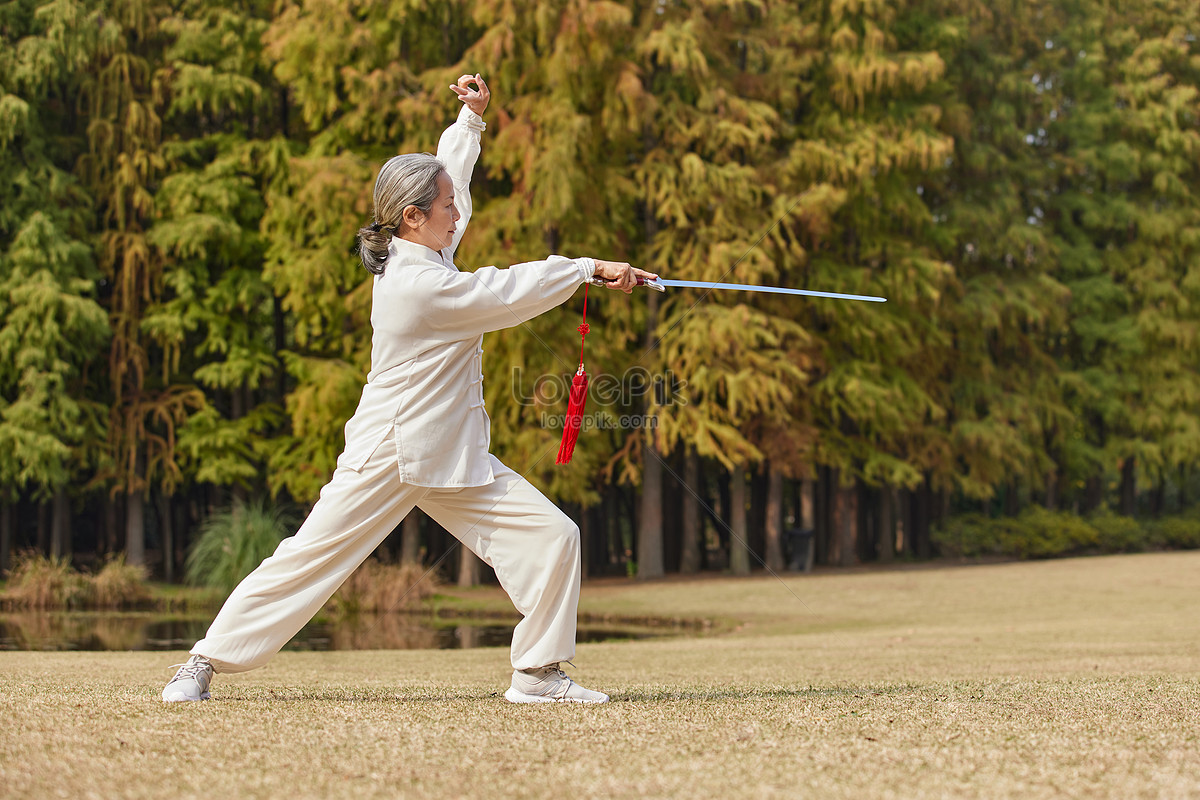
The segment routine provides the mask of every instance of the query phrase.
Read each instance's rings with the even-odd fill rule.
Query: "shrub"
[[[1097,540],[1097,531],[1086,521],[1070,513],[1050,511],[1040,507],[1031,507],[1015,518],[991,519],[979,514],[969,514],[953,518],[932,533],[932,538],[943,555],[970,558],[997,556],[1024,558],[1046,558],[1080,551],[1095,547]]]
[[[994,534],[997,524],[1001,520],[992,520],[980,514],[972,513],[951,518],[931,532],[931,538],[941,554],[948,557],[971,558],[1000,554]]]
[[[148,576],[144,566],[127,564],[124,554],[120,554],[106,563],[97,574],[90,579],[91,605],[105,609],[133,608],[146,604],[150,599],[151,595],[146,583]]]
[[[1098,537],[1096,529],[1087,521],[1071,513],[1051,511],[1034,505],[1017,517],[1022,529],[1022,535],[1014,542],[1016,555],[1023,558],[1045,558],[1079,552],[1096,546]]]
[[[330,609],[338,613],[350,614],[362,611],[383,613],[408,610],[416,606],[436,592],[437,584],[433,574],[421,579],[426,572],[420,565],[408,564],[395,565],[382,563],[374,559],[368,559],[341,586],[329,604]]]
[[[1164,547],[1184,549],[1200,549],[1200,520],[1193,517],[1168,517],[1150,524],[1156,539]]]
[[[5,605],[17,608],[42,610],[71,608],[82,605],[87,600],[88,588],[85,577],[73,569],[66,558],[44,556],[34,551],[17,555],[3,599]]]
[[[977,558],[987,556],[1004,556],[1022,558],[1044,558],[1090,552],[1121,553],[1171,548],[1186,549],[1200,548],[1200,519],[1189,516],[1171,517],[1153,521],[1139,521],[1135,518],[1117,515],[1107,510],[1085,520],[1067,512],[1055,512],[1032,506],[1016,518],[991,519],[979,514],[966,514],[948,520],[931,535],[942,554],[950,557]]]
[[[1150,545],[1145,528],[1134,518],[1115,514],[1110,511],[1104,511],[1088,519],[1097,531],[1097,545],[1100,550],[1107,553],[1140,552],[1146,550]]]
[[[291,521],[283,511],[274,507],[267,508],[262,502],[247,505],[237,504],[229,510],[215,514],[207,520],[187,557],[186,570],[188,582],[194,585],[208,587],[228,595],[236,585],[273,552],[292,527]]]

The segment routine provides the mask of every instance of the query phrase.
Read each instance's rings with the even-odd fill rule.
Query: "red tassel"
[[[581,337],[580,361],[578,369],[572,381],[567,412],[564,418],[563,435],[555,464],[566,464],[571,460],[582,423],[582,418],[587,395],[588,379],[583,360],[583,347],[586,336],[591,330],[586,321],[587,299],[587,284],[585,284],[583,308],[583,320],[577,329]]]
[[[583,413],[586,401],[588,382],[588,375],[581,367],[574,377],[572,381],[567,412],[564,420],[563,435],[555,464],[566,464],[571,460],[582,423]]]

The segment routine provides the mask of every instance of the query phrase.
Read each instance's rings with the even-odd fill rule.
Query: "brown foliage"
[[[328,605],[332,610],[347,613],[365,611],[381,613],[410,610],[435,593],[437,586],[436,578],[431,574],[425,577],[425,570],[418,564],[385,564],[374,559],[365,562],[345,581]]]

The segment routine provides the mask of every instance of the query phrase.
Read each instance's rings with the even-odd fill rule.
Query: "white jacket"
[[[359,471],[392,430],[401,480],[414,485],[430,487],[463,487],[484,485],[494,480],[489,457],[490,422],[484,406],[482,379],[482,334],[520,324],[566,301],[596,270],[591,258],[569,259],[560,256],[501,269],[485,266],[472,273],[459,272],[452,259],[472,212],[468,183],[480,150],[481,118],[464,106],[458,120],[442,135],[437,152],[453,180],[456,205],[461,216],[451,246],[439,251],[393,237],[384,274],[374,278],[371,319],[373,330],[371,368],[358,408],[345,427],[346,445],[337,465]]]

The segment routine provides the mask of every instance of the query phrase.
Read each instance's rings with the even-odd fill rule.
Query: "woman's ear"
[[[402,221],[409,227],[415,229],[420,227],[425,221],[425,215],[416,205],[409,205],[402,211]]]

